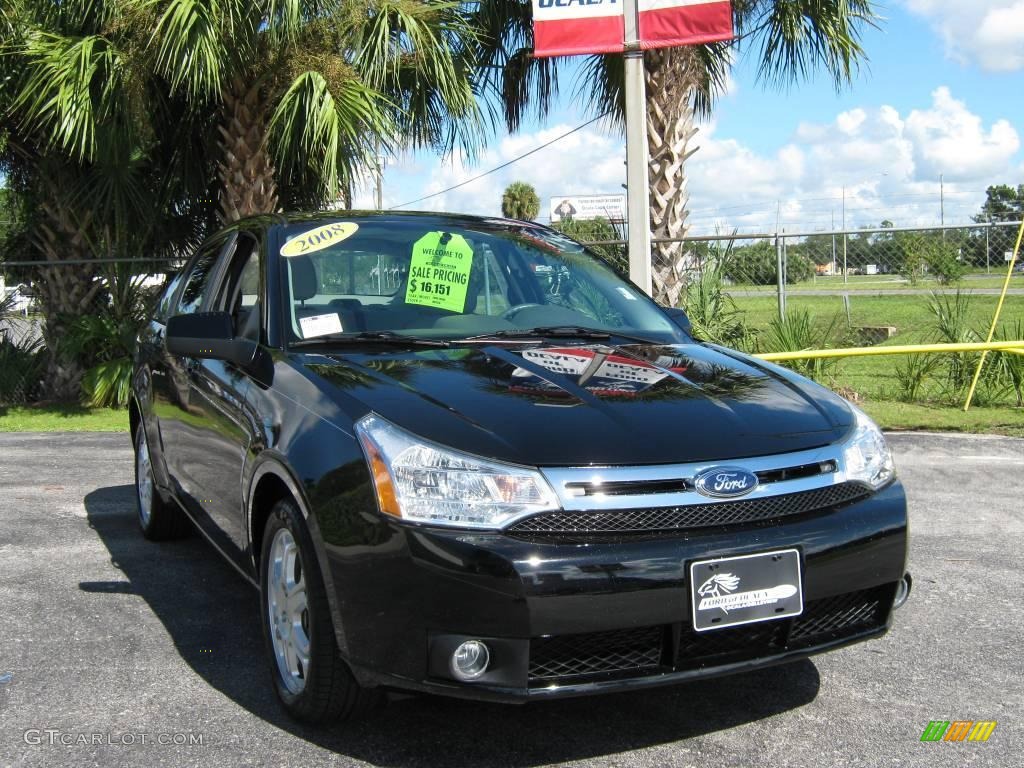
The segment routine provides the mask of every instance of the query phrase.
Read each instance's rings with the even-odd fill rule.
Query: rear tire
[[[323,580],[310,537],[296,505],[288,498],[275,503],[265,525],[260,565],[261,621],[275,690],[286,711],[297,720],[312,724],[327,724],[358,717],[373,707],[380,699],[379,691],[359,686],[339,652]]]
[[[144,424],[140,424],[136,429],[135,440],[135,482],[138,520],[143,536],[152,541],[170,540],[186,536],[191,528],[185,515],[175,504],[164,501],[157,487]]]

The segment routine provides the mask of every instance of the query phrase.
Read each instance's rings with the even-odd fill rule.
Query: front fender
[[[347,643],[339,601],[324,544],[324,540],[316,515],[311,512],[312,506],[303,486],[283,455],[268,449],[260,454],[253,463],[246,496],[245,517],[245,526],[251,566],[259,584],[261,580],[258,564],[259,553],[255,551],[254,543],[256,535],[252,513],[256,491],[262,479],[271,474],[285,486],[298,507],[309,532],[325,589],[336,637],[341,653],[347,657]]]

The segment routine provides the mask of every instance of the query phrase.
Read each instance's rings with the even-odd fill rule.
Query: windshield
[[[550,230],[500,221],[454,226],[449,222],[415,218],[405,220],[338,217],[280,227],[279,245],[288,338],[293,342],[343,334],[391,333],[432,339],[457,340],[473,336],[506,335],[538,328],[583,328],[641,338],[661,343],[680,343],[689,339],[649,298],[576,243]]]

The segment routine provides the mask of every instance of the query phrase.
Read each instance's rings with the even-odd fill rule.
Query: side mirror
[[[166,345],[170,353],[194,358],[226,360],[241,368],[250,369],[254,366],[259,348],[252,340],[235,338],[231,315],[226,312],[208,312],[172,316],[167,322]]]
[[[665,314],[679,327],[689,336],[693,339],[692,325],[684,310],[677,308],[664,308]]]

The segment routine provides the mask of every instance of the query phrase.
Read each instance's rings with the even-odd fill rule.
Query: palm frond
[[[152,37],[157,44],[156,62],[158,71],[169,81],[172,92],[183,91],[194,101],[216,100],[232,63],[244,59],[252,50],[257,31],[262,21],[255,5],[241,0],[170,0],[162,10]]]
[[[29,34],[17,52],[25,68],[25,79],[14,100],[13,109],[20,116],[23,129],[45,137],[46,143],[65,152],[80,162],[89,161],[95,158],[98,132],[108,130],[117,141],[133,143],[130,94],[132,73],[118,48],[103,36],[66,37],[36,30]]]
[[[741,0],[733,6],[742,47],[748,43],[758,51],[758,78],[775,86],[784,86],[806,81],[818,70],[823,70],[832,78],[837,89],[851,81],[867,57],[861,43],[864,29],[877,26],[877,17],[872,0]]]
[[[337,199],[342,184],[352,179],[361,167],[368,163],[372,150],[374,136],[389,136],[394,132],[384,97],[354,76],[331,86],[319,71],[306,71],[295,78],[278,104],[271,118],[269,129],[276,161],[282,174],[318,184],[330,198]]]
[[[359,14],[348,8],[342,33],[353,54],[351,62],[367,86],[387,96],[392,106],[391,115],[396,133],[393,139],[405,147],[433,149],[449,153],[457,146],[470,157],[480,149],[486,126],[477,102],[476,78],[477,32],[463,3],[446,0],[374,0],[350,5],[358,7]]]

